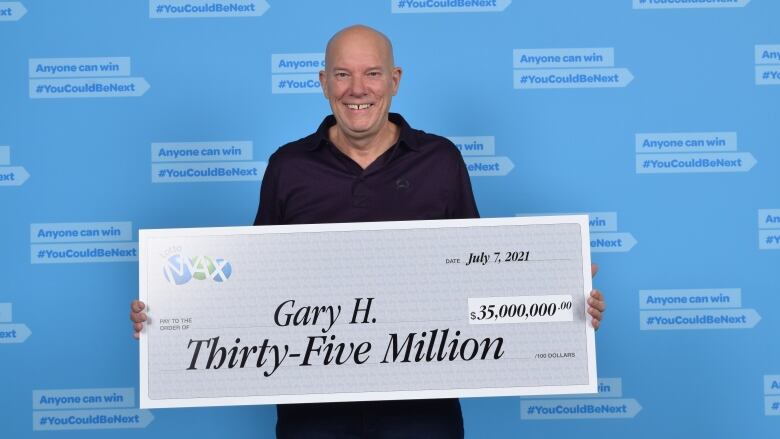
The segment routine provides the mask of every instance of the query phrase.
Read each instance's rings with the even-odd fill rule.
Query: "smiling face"
[[[329,42],[326,53],[326,69],[320,72],[320,80],[324,95],[329,101],[333,113],[336,119],[339,133],[351,141],[358,142],[374,139],[388,124],[388,114],[392,98],[396,94],[401,76],[401,69],[393,66],[392,48],[386,37],[367,27],[355,26],[343,30],[335,35]]]

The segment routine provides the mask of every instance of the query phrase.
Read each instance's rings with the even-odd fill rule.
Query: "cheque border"
[[[387,391],[350,393],[314,393],[310,394],[220,397],[149,399],[148,338],[145,330],[141,332],[139,347],[140,409],[160,408],[303,403],[417,399],[460,398],[506,396],[528,396],[597,393],[597,374],[595,340],[595,331],[591,324],[591,318],[586,312],[586,348],[588,368],[588,383],[579,385],[562,385],[464,389]],[[149,260],[148,240],[156,238],[300,233],[310,233],[399,229],[419,229],[540,225],[578,224],[580,229],[582,259],[583,295],[586,301],[592,288],[590,268],[591,262],[588,215],[555,215],[544,216],[440,220],[344,223],[196,228],[160,229],[139,229],[139,298],[145,302],[148,297],[147,271]],[[153,317],[153,310],[149,310],[149,316]]]

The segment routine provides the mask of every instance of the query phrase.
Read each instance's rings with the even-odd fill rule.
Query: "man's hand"
[[[590,294],[591,297],[587,300],[589,306],[587,311],[592,317],[592,325],[595,330],[598,330],[600,326],[600,322],[606,309],[606,303],[603,295],[598,289],[593,289]],[[598,271],[598,266],[592,263],[591,267],[592,277],[594,277]]]
[[[138,340],[140,336],[140,332],[143,328],[144,323],[147,319],[147,315],[143,311],[145,308],[145,303],[139,300],[134,300],[131,304],[130,320],[133,322],[133,328],[134,330],[133,337]]]

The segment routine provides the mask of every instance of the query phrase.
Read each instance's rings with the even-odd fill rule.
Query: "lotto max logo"
[[[230,278],[232,271],[232,267],[230,263],[224,259],[220,258],[213,258],[206,256],[187,257],[181,254],[174,254],[167,258],[163,270],[166,280],[171,283],[177,285],[182,285],[188,283],[191,279],[200,280],[205,280],[209,279],[216,282],[223,282]]]

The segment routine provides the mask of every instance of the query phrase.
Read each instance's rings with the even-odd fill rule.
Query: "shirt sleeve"
[[[456,148],[457,157],[456,161],[455,182],[456,187],[453,193],[449,218],[452,219],[458,219],[479,218],[479,213],[473,193],[470,178],[464,161],[459,151]]]
[[[254,222],[254,226],[265,225],[276,225],[283,224],[283,201],[279,194],[279,170],[278,159],[275,152],[269,159],[262,181],[260,191],[260,197],[258,209]]]

